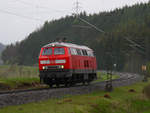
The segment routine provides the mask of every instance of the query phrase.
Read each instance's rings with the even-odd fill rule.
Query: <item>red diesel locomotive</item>
[[[85,46],[82,46],[74,44],[61,42],[55,42],[44,46],[44,47],[41,48],[41,51],[39,57],[39,65],[40,79],[43,83],[47,84],[51,87],[55,84],[58,88],[60,84],[64,84],[65,86],[72,85],[78,83],[84,83],[82,84],[88,83],[88,84],[93,80],[97,78],[96,71],[97,67],[96,62],[96,58],[93,53],[93,50]]]

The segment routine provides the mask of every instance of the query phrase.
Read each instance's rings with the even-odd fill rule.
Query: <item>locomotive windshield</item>
[[[54,51],[54,55],[61,55],[65,54],[65,52],[64,48],[55,48]]]
[[[44,48],[42,55],[52,55],[52,48]]]

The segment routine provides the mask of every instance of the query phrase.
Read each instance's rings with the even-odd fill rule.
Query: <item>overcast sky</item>
[[[3,44],[7,44],[14,43],[17,41],[20,41],[26,37],[32,32],[38,28],[43,25],[46,20],[51,21],[49,20],[56,19],[60,19],[58,18],[63,17],[66,15],[70,15],[75,11],[74,9],[76,0],[1,0],[0,3],[0,40]],[[80,7],[81,5],[80,11],[85,11],[88,13],[96,13],[104,11],[112,10],[116,8],[120,8],[126,5],[131,5],[142,2],[147,2],[150,0],[78,0],[80,3]]]

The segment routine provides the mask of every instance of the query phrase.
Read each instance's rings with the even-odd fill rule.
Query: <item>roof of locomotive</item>
[[[70,43],[58,42],[55,42],[48,44],[42,47],[63,47],[61,46],[65,47],[69,47],[81,49],[91,50],[93,50],[89,48],[89,47],[75,44]]]

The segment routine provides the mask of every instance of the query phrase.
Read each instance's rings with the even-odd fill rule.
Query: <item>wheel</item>
[[[43,77],[43,83],[48,85],[52,82],[51,81],[50,79],[45,77],[44,79]]]
[[[68,87],[68,83],[66,81],[65,86],[66,87]]]
[[[68,87],[69,83],[68,85],[68,78],[65,78],[64,81],[65,81],[64,84],[65,87]]]
[[[69,84],[70,86],[74,86],[75,84],[72,80]]]
[[[59,89],[60,85],[59,82],[58,84],[57,82],[56,87],[58,87]]]
[[[83,80],[82,85],[85,85],[85,81],[84,82]]]
[[[53,84],[49,84],[49,87],[52,88],[53,86]]]
[[[70,78],[72,77],[68,78],[68,84],[69,86],[73,86],[74,84],[72,78]]]
[[[87,84],[87,85],[91,85],[89,84],[91,83],[88,79]]]
[[[59,78],[55,78],[55,82],[57,88],[58,87],[60,86],[60,79]]]
[[[43,80],[40,76],[40,82],[41,84]]]

